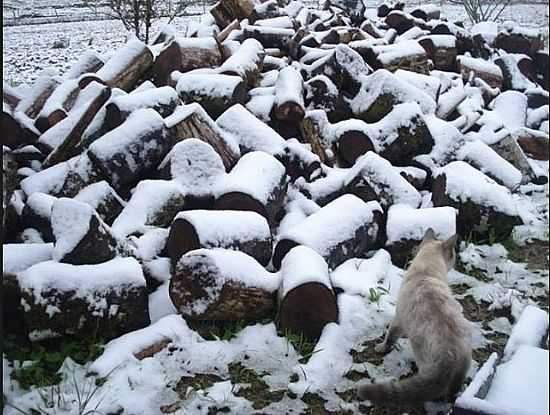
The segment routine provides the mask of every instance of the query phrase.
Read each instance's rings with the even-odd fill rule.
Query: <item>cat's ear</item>
[[[457,242],[458,235],[456,234],[454,235],[445,241],[443,243],[444,250],[447,252],[451,252],[451,254],[454,250]]]
[[[436,238],[434,230],[431,228],[429,228],[425,233],[425,234],[422,240],[422,243],[428,242],[436,240]]]

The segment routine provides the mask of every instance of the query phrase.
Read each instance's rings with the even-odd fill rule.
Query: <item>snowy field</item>
[[[153,140],[200,106],[181,104],[182,89],[195,87],[193,81],[221,75],[211,67],[187,83],[182,73],[176,88],[165,87],[159,102],[175,94],[176,109],[164,116],[141,104],[161,89],[144,82],[142,92],[120,92],[102,103],[125,102],[134,114],[105,133],[105,111],[98,109],[81,137],[101,131],[83,150],[44,170],[42,160],[22,160],[30,165],[17,171],[23,178],[10,202],[22,230],[3,251],[20,253],[36,241],[34,256],[4,258],[4,268],[26,292],[38,293],[36,303],[21,302],[26,317],[44,305],[47,324],[64,316],[47,292],[58,288],[91,307],[85,312],[118,316],[119,305],[107,301],[129,288],[122,283],[141,284],[142,312],[149,315],[152,324],[97,345],[95,334],[63,344],[52,330],[37,329],[31,334],[47,338],[45,345],[30,344],[11,334],[3,358],[3,415],[211,415],[215,414],[258,415],[356,415],[448,415],[452,404],[437,402],[383,407],[357,399],[357,385],[413,377],[418,371],[410,341],[402,338],[388,354],[375,351],[396,312],[396,302],[406,269],[396,266],[394,241],[417,244],[428,227],[435,227],[441,239],[457,233],[456,209],[447,202],[434,210],[437,177],[445,171],[443,196],[455,196],[468,207],[490,210],[498,218],[518,220],[510,236],[496,243],[500,229],[491,228],[483,238],[475,240],[472,232],[462,232],[455,267],[448,274],[448,282],[472,328],[473,359],[463,390],[470,384],[462,399],[475,404],[477,389],[492,373],[496,355],[512,359],[497,368],[495,385],[485,402],[506,407],[500,415],[519,415],[518,409],[529,415],[541,415],[547,395],[548,339],[550,185],[533,183],[549,175],[549,162],[525,156],[528,175],[511,164],[489,146],[528,127],[548,140],[548,105],[528,109],[527,92],[501,91],[435,70],[428,76],[401,72],[399,76],[383,70],[363,78],[350,106],[354,118],[369,98],[368,80],[378,79],[412,98],[393,106],[378,122],[353,119],[324,124],[325,155],[335,152],[338,134],[351,127],[370,133],[375,150],[347,165],[338,159],[334,167],[324,165],[288,184],[289,168],[275,157],[291,148],[307,160],[318,158],[310,145],[284,139],[266,124],[277,98],[297,92],[282,81],[288,73],[302,74],[271,56],[270,64],[283,66],[262,74],[247,106],[231,106],[217,120],[207,124],[237,164],[227,171],[217,151],[203,141],[187,138],[171,146],[151,168],[144,166],[164,144]],[[244,321],[220,323],[185,321],[178,313],[168,291],[174,274],[166,247],[173,216],[160,225],[169,210],[190,195],[220,200],[225,195],[249,189],[266,205],[284,181],[285,190],[274,227],[263,216],[250,212],[228,212],[233,221],[208,222],[196,236],[219,241],[227,236],[252,240],[264,231],[269,241],[268,267],[239,251],[207,249],[219,262],[198,263],[207,273],[224,266],[233,274],[219,280],[253,284],[285,298],[284,273],[297,286],[312,274],[328,287],[335,287],[338,319],[325,326],[317,343],[277,328],[274,303],[268,318],[247,325]],[[110,20],[4,27],[4,81],[13,86],[31,83],[48,67],[64,73],[87,49],[109,57],[129,39],[120,23]],[[391,163],[379,155],[400,138],[401,129],[415,132],[420,119],[432,143],[429,152],[419,152],[404,164]],[[55,154],[92,100],[77,99],[65,118],[40,135],[41,151],[24,146],[32,158],[34,151]],[[388,216],[383,220],[385,248],[350,255],[341,233],[380,232],[372,212],[383,208]],[[547,26],[547,5],[513,5],[500,19],[539,29]],[[70,263],[67,257],[81,248],[80,255],[87,256],[81,241],[103,242],[111,236],[107,261]],[[277,271],[270,244],[292,236],[308,247],[295,248],[286,255],[302,252]],[[121,209],[108,225],[95,213],[104,189],[115,194]],[[189,307],[191,314],[217,305],[219,286],[210,286]],[[323,251],[330,243],[342,249],[347,259],[331,269],[316,250]],[[455,90],[464,94],[456,117],[440,118],[439,111]],[[356,190],[350,183],[358,177],[377,190],[368,203],[348,194]],[[173,24],[182,35],[199,21],[198,17],[179,18]],[[102,156],[112,163],[108,182],[97,169]],[[69,197],[62,192],[71,175],[81,189]],[[458,6],[443,7],[450,21],[465,17]],[[27,224],[26,209],[34,208],[43,223]],[[549,96],[528,80],[535,101]],[[128,163],[129,177],[114,178],[117,167]],[[223,211],[195,211],[195,221]],[[412,167],[413,160],[434,174],[427,185],[425,170]],[[323,196],[342,202],[330,212]],[[131,154],[129,147],[142,140],[146,149]],[[524,103],[524,118],[518,121],[516,102]],[[517,378],[534,387],[510,388]],[[494,64],[478,59],[478,67],[494,70]],[[471,115],[479,115],[477,129],[468,124]],[[162,163],[167,163],[167,177],[159,178]],[[68,47],[52,49],[57,40],[64,40]],[[104,87],[92,81],[90,95]],[[126,51],[133,52],[141,45],[135,40]],[[40,234],[44,220],[51,235]],[[104,297],[96,302],[96,286]],[[277,95],[276,85],[289,94]],[[317,226],[300,228],[307,221]],[[89,230],[97,222],[97,235]]]
[[[125,42],[127,35],[121,23],[113,20],[93,21],[21,26],[3,27],[3,80],[14,85],[31,82],[37,77],[42,70],[52,67],[61,72],[67,70],[71,62],[77,59],[84,51],[91,49],[107,55]],[[548,16],[548,6],[543,4],[530,5],[518,4],[510,7],[501,16],[501,21],[511,20],[517,22],[523,26],[535,28],[547,28]],[[464,20],[465,16],[463,10],[460,6],[446,4],[443,9],[449,20]],[[188,26],[201,18],[194,16],[185,18],[177,18],[172,24],[184,34]],[[68,47],[60,49],[51,49],[56,40],[67,41]]]

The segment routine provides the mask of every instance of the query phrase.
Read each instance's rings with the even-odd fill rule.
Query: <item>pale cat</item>
[[[419,247],[418,252],[408,269],[399,292],[396,308],[396,314],[386,334],[384,341],[375,348],[379,352],[389,352],[395,341],[400,337],[406,337],[410,340],[419,372],[410,378],[399,381],[375,384],[369,384],[359,387],[358,394],[361,399],[367,399],[374,402],[418,402],[452,397],[458,393],[470,366],[472,349],[470,323],[462,316],[462,307],[454,298],[447,281],[447,273],[454,266],[456,235],[443,242],[435,240],[434,230],[428,229]]]

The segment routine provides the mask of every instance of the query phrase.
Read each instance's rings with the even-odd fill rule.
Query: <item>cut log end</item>
[[[308,339],[318,339],[320,336],[325,325],[332,322],[336,322],[338,318],[338,309],[336,299],[332,291],[324,285],[317,282],[309,282],[296,287],[287,293],[280,304],[279,313],[279,323],[282,330],[294,333],[303,333]]]

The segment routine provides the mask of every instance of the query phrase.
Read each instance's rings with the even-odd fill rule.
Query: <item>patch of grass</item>
[[[375,287],[373,287],[369,288],[369,294],[368,298],[371,303],[376,303],[379,308],[380,305],[380,301],[382,297],[382,296],[387,295],[389,294],[389,290],[383,287],[379,286]]]
[[[486,271],[482,269],[476,267],[470,264],[462,262],[458,256],[455,268],[457,271],[470,276],[479,280],[486,283],[491,282],[491,278],[488,277]]]
[[[190,328],[197,332],[206,340],[223,340],[228,341],[236,337],[241,330],[247,326],[248,322],[241,320],[236,321],[189,321],[188,324]]]
[[[303,364],[307,362],[312,355],[320,351],[322,349],[315,349],[316,344],[317,343],[306,337],[303,333],[295,333],[289,330],[285,330],[282,334],[292,345],[297,352],[302,356],[298,361]]]
[[[233,383],[243,383],[249,385],[240,389],[234,394],[237,396],[243,397],[252,403],[253,408],[257,410],[266,407],[271,403],[280,401],[284,395],[284,391],[271,391],[270,388],[264,380],[255,371],[244,366],[239,362],[235,362],[228,365],[230,375]]]
[[[538,240],[534,240],[521,246],[515,243],[511,237],[507,240],[501,243],[508,250],[508,258],[513,261],[516,262],[526,263],[528,269],[532,270],[545,269],[547,270],[550,266],[549,252],[550,246],[549,241]]]
[[[493,352],[497,352],[501,357],[502,355],[508,338],[509,337],[501,333],[494,332],[486,335],[485,337],[491,341],[483,348],[474,349],[472,352],[472,358],[478,362],[481,365],[486,361]]]
[[[383,363],[384,354],[375,351],[375,346],[378,344],[379,340],[373,340],[363,343],[363,347],[361,351],[355,350],[351,350],[351,354],[354,363],[363,363],[368,362],[375,365],[379,365]]]
[[[12,376],[23,388],[28,389],[32,386],[43,387],[57,384],[63,380],[57,372],[67,357],[69,357],[79,364],[83,364],[97,358],[100,354],[103,348],[103,342],[95,340],[91,341],[84,339],[54,339],[37,343],[31,343],[23,341],[14,336],[8,335],[4,338],[4,352],[8,360],[29,361],[33,361],[30,365],[14,370]]]
[[[204,390],[214,385],[216,383],[224,380],[219,376],[214,374],[205,374],[197,373],[193,376],[185,376],[180,379],[176,385],[174,389],[181,397],[186,397],[189,386],[194,390]]]

